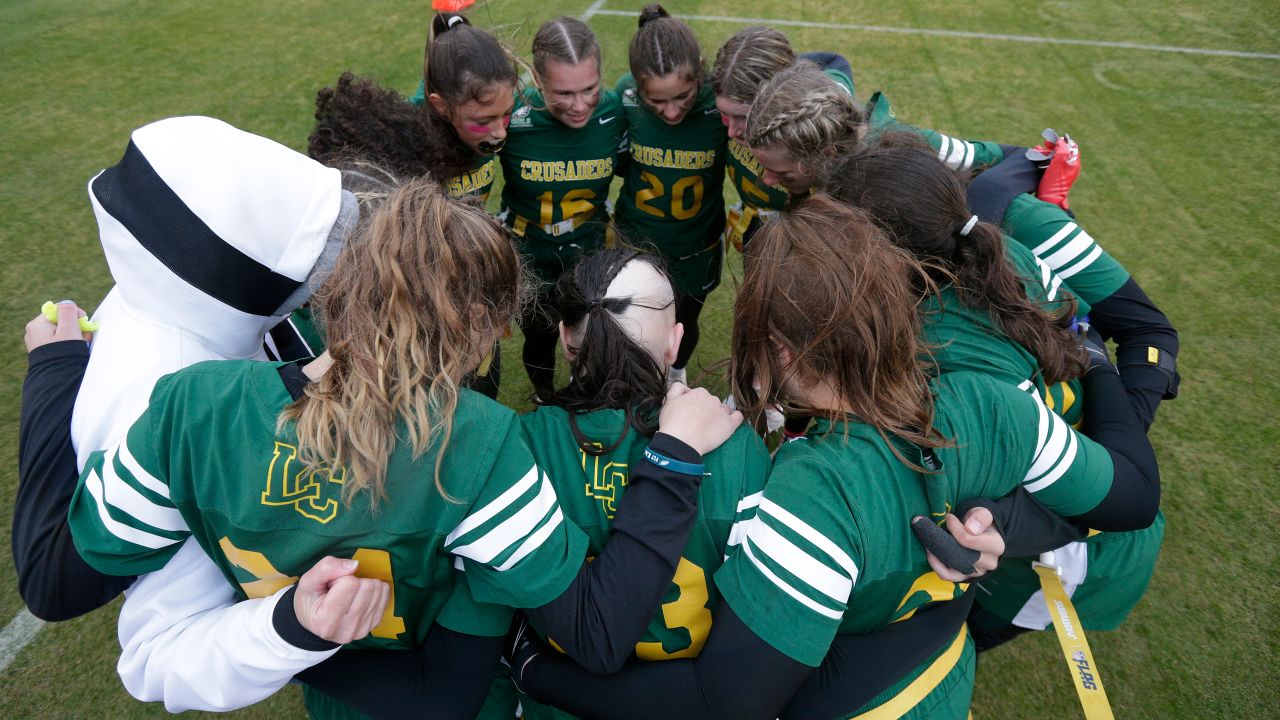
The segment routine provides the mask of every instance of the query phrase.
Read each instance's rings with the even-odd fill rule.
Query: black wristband
[[[339,643],[329,641],[316,635],[302,625],[296,614],[294,607],[294,598],[297,585],[293,585],[280,597],[273,611],[272,622],[274,628],[281,638],[290,644],[302,650],[309,651],[325,651],[339,647]]]
[[[54,360],[68,358],[87,358],[89,354],[89,344],[79,339],[56,341],[43,345],[32,350],[28,354],[28,366],[29,370],[40,364]]]

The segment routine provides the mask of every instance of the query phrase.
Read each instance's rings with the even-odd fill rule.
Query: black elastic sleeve
[[[1081,539],[1087,535],[1087,528],[1079,526],[1049,510],[1036,500],[1030,492],[1020,486],[1011,493],[997,500],[984,498],[967,501],[958,505],[954,512],[962,520],[970,509],[983,506],[992,513],[996,529],[1000,532],[1005,544],[1004,557],[1022,557],[1035,556]]]
[[[1012,200],[1019,195],[1036,192],[1044,171],[1025,156],[1026,148],[1001,144],[1005,155],[1003,160],[995,166],[985,169],[970,182],[966,190],[968,207],[972,213],[978,215],[981,220],[999,226]]]
[[[70,428],[75,399],[88,363],[89,348],[81,339],[50,343],[35,349],[28,356],[28,374],[24,381],[19,436],[19,483],[15,503],[11,539],[20,595],[34,615],[48,621],[69,620],[103,606],[132,584],[135,578],[104,575],[83,562],[73,544],[67,517],[79,474]]]
[[[544,606],[525,610],[531,623],[558,644],[581,666],[600,675],[615,672],[631,655],[660,602],[662,596],[674,574],[697,513],[697,495],[701,478],[674,472],[645,461],[632,467],[627,490],[619,502],[608,544],[593,562],[585,562],[566,592]],[[701,464],[701,456],[691,447],[669,435],[658,432],[648,446],[656,452],[681,462]]]
[[[773,720],[813,669],[784,655],[754,634],[724,602],[716,611],[710,636],[697,659],[654,662],[630,661],[617,675],[593,676],[553,651],[544,650],[524,665],[519,683],[533,698],[559,707],[585,720],[604,717],[611,720],[692,719]]]
[[[896,622],[872,633],[836,636],[821,666],[810,675],[779,716],[783,720],[815,720],[850,716],[934,655],[956,637],[972,608],[975,592],[971,590],[960,598],[933,606],[917,613],[907,620]]]
[[[1161,489],[1158,466],[1154,451],[1116,373],[1104,368],[1089,371],[1083,379],[1084,401],[1083,433],[1109,451],[1114,465],[1114,475],[1111,489],[1099,505],[1086,513],[1070,518],[1073,522],[1102,531],[1116,532],[1142,529],[1151,526],[1159,507]]]
[[[1089,315],[1090,322],[1105,337],[1113,339],[1117,345],[1117,365],[1125,390],[1144,429],[1152,425],[1160,401],[1177,396],[1180,379],[1176,369],[1176,359],[1179,349],[1179,333],[1131,276],[1122,287],[1110,296],[1092,305]],[[1158,350],[1152,362],[1151,348]]]
[[[341,650],[329,659],[296,675],[297,679],[373,718],[429,717],[442,720],[471,720],[479,713],[497,669],[503,638],[467,635],[433,624],[423,645],[416,650]]]
[[[297,585],[293,584],[278,600],[273,610],[272,621],[273,627],[281,639],[298,648],[309,651],[327,651],[338,647],[338,643],[327,640],[313,633],[304,626],[297,616],[294,601]]]

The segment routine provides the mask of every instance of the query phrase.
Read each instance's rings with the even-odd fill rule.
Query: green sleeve
[[[553,487],[546,475],[536,464],[518,424],[513,421],[476,499],[465,517],[446,537],[445,549],[459,559],[474,599],[480,602],[527,608],[543,606],[564,592],[577,574],[586,556],[587,539],[584,533],[564,517]]]
[[[86,562],[100,572],[110,575],[137,575],[157,570],[164,566],[190,534],[187,523],[171,499],[166,467],[165,407],[166,389],[173,377],[167,377],[158,384],[148,409],[131,427],[124,441],[115,448],[94,452],[83,470],[69,508],[68,520],[76,548]]]
[[[1029,298],[1052,312],[1056,312],[1061,304],[1074,297],[1077,303],[1076,316],[1087,315],[1091,307],[1088,303],[1074,295],[1060,277],[1048,265],[1038,258],[1026,247],[1005,235],[1005,251],[1006,257],[1017,273],[1022,277]]]
[[[938,158],[954,170],[978,170],[995,165],[1004,160],[1004,152],[999,144],[991,141],[960,140],[936,131],[912,126],[898,120],[887,99],[881,92],[875,92],[868,102],[866,109],[867,120],[873,136],[894,131],[910,131],[918,134],[934,149]]]
[[[1076,296],[1093,305],[1113,294],[1128,280],[1129,275],[1122,265],[1102,249],[1072,217],[1056,205],[1038,200],[1031,195],[1023,194],[1014,198],[1007,210],[1001,227],[1005,233],[1029,249],[1064,280]]]
[[[838,489],[839,479],[833,469],[814,457],[801,457],[783,462],[772,473],[754,516],[737,539],[739,546],[716,575],[716,584],[726,601],[754,634],[794,660],[815,667],[821,663],[841,623],[858,576],[861,546],[856,519]]]
[[[455,585],[453,591],[436,617],[436,622],[442,626],[459,633],[490,637],[504,636],[509,629],[514,612],[510,606],[481,603],[475,600],[469,584],[460,579]]]

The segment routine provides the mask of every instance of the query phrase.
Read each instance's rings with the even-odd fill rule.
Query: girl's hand
[[[52,323],[42,312],[26,325],[24,339],[28,353],[39,347],[55,342],[71,340],[81,340],[88,342],[92,340],[92,332],[81,332],[79,318],[84,317],[88,314],[71,301],[63,301],[57,305],[57,323]]]
[[[743,421],[742,413],[731,409],[704,388],[692,389],[681,383],[674,383],[669,389],[659,419],[659,431],[686,443],[700,454],[705,455],[723,444]]]

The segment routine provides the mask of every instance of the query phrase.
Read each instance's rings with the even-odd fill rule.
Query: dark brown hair
[[[700,83],[705,72],[698,42],[691,28],[683,22],[674,18],[659,4],[654,3],[643,7],[639,17],[639,28],[631,40],[629,51],[629,67],[638,87],[647,78],[664,76],[676,72],[684,72],[687,78]]]
[[[308,155],[317,161],[340,168],[363,163],[371,164],[401,179],[405,179],[428,174],[442,181],[468,171],[475,157],[469,148],[459,142],[450,125],[431,122],[423,109],[408,102],[397,92],[380,87],[374,81],[344,72],[333,87],[322,88],[317,94],[315,118],[317,123],[308,139]]]
[[[1046,383],[1050,384],[1080,376],[1087,364],[1070,326],[1076,309],[1074,299],[1060,303],[1050,311],[1029,299],[1024,281],[1006,259],[1003,234],[996,226],[980,221],[966,234],[961,234],[971,217],[961,179],[938,160],[935,153],[914,136],[895,134],[884,136],[878,144],[847,158],[832,178],[832,195],[866,211],[895,242],[920,258],[944,269],[954,279],[953,286],[962,304],[986,311],[996,327],[1035,356]]]
[[[932,286],[925,270],[911,255],[893,245],[865,213],[820,194],[809,197],[794,210],[766,223],[752,241],[753,262],[748,265],[735,305],[730,364],[734,395],[745,416],[762,429],[765,406],[780,401],[790,410],[840,421],[848,412],[875,429],[888,441],[891,435],[924,447],[939,447],[948,443],[932,426],[935,408],[928,382],[928,355],[920,340],[919,288]],[[805,407],[787,399],[783,387],[791,379],[806,384],[827,385],[845,407]],[[779,349],[791,353],[791,363],[784,367],[779,358]],[[916,467],[889,443],[901,460]]]

